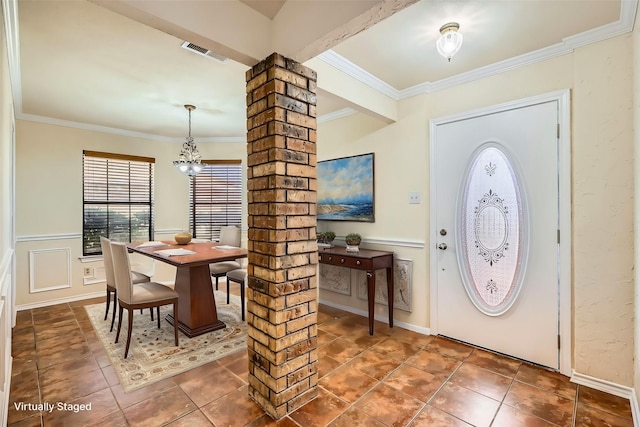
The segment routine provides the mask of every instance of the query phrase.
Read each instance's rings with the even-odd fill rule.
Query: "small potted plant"
[[[347,252],[358,252],[359,250],[359,246],[361,242],[361,235],[357,233],[350,233],[345,236],[345,241],[347,246],[346,249]]]
[[[327,231],[325,232],[321,232],[317,233],[317,238],[318,246],[321,247],[333,247],[332,243],[336,236],[334,232],[332,231]]]

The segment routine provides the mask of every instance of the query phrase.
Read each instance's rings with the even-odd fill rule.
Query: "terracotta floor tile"
[[[369,335],[368,328],[361,328],[356,332],[352,334],[345,336],[346,339],[352,341],[358,345],[362,347],[366,348],[370,347],[387,339],[389,336],[381,332],[375,331],[373,335]]]
[[[385,427],[385,424],[381,423],[357,408],[352,407],[341,415],[328,425],[328,427]]]
[[[335,395],[350,403],[354,402],[371,388],[377,384],[379,381],[358,370],[352,369],[350,366],[344,365],[323,377],[320,381],[320,385]]]
[[[633,427],[634,424],[631,418],[620,417],[593,407],[578,403],[576,412],[575,425],[577,427]]]
[[[504,403],[517,409],[551,422],[560,426],[570,426],[572,421],[574,405],[574,402],[566,398],[527,384],[522,383],[518,381],[514,381],[504,400]]]
[[[83,335],[79,327],[78,323],[75,318],[75,316],[70,316],[72,317],[63,320],[44,324],[38,324],[34,327],[36,339],[40,342],[41,340],[54,339],[58,339],[62,336],[67,336],[71,334]]]
[[[40,398],[38,380],[38,375],[37,371],[28,371],[21,374],[15,375],[11,377],[10,393],[8,413],[8,422],[13,423],[36,415],[40,412],[27,409],[16,409],[15,403],[22,403],[36,405],[41,403]]]
[[[247,360],[247,351],[248,350],[245,349],[238,351],[216,360],[221,366],[225,366],[229,364],[237,361],[241,359]]]
[[[492,424],[492,427],[512,427],[516,426],[523,427],[552,427],[556,425],[542,419],[516,409],[507,405],[502,405],[499,410]]]
[[[466,360],[466,362],[471,363],[482,368],[495,372],[499,374],[513,378],[516,374],[522,362],[518,360],[490,352],[480,349],[474,349],[470,356]]]
[[[318,390],[318,396],[313,400],[304,405],[290,414],[289,417],[300,425],[306,427],[324,427],[346,410],[349,406],[349,404],[323,389],[321,386]]]
[[[8,427],[42,427],[42,414],[37,414],[26,418],[22,419],[13,423],[8,423]]]
[[[244,383],[248,383],[248,360],[246,352],[244,352],[244,356],[236,359],[236,360],[223,366],[241,379]]]
[[[247,387],[245,386],[214,400],[201,408],[205,416],[216,426],[244,426],[262,416],[264,412],[248,395]]]
[[[150,385],[137,390],[132,391],[128,393],[124,392],[121,384],[114,385],[111,389],[119,405],[123,409],[148,399],[166,390],[178,386],[173,380],[173,378],[169,378]]]
[[[319,378],[323,378],[323,377],[331,372],[342,364],[342,363],[334,359],[329,356],[324,355],[318,358],[318,372]]]
[[[559,373],[550,371],[523,362],[516,376],[516,379],[521,382],[527,383],[575,401],[577,390],[577,384],[571,383],[569,378]]]
[[[93,357],[74,360],[57,365],[40,372],[39,376],[40,382],[42,400],[51,402],[56,401],[68,402],[96,392],[109,387],[109,386],[101,370]],[[73,375],[69,375],[68,372],[73,372]]]
[[[427,335],[405,329],[404,328],[394,327],[395,328],[390,328],[388,332],[390,337],[406,342],[412,345],[417,347],[422,348],[435,338],[431,335]]]
[[[410,425],[412,427],[470,427],[470,425],[455,417],[429,405],[427,405],[417,416]]]
[[[265,414],[254,421],[246,425],[245,427],[299,427],[299,425],[293,421],[288,417],[285,417],[277,421],[273,420],[270,416]]]
[[[472,364],[465,363],[455,372],[450,381],[455,384],[461,386],[479,393],[498,401],[502,401],[512,383],[512,379],[492,372],[476,366]]]
[[[413,397],[421,401],[426,403],[444,383],[447,377],[445,376],[437,376],[409,365],[403,364],[389,375],[384,381],[384,383]]]
[[[48,427],[65,426],[93,426],[105,420],[105,422],[114,417],[119,417],[120,410],[110,390],[105,389],[69,402],[63,402],[70,405],[79,404],[91,404],[91,410],[81,410],[77,412],[69,410],[55,410],[52,412],[43,414],[43,425]]]
[[[317,346],[320,347],[325,345],[334,340],[339,337],[337,337],[337,336],[325,331],[318,329]]]
[[[12,347],[17,346],[31,346],[35,348],[35,328],[32,326],[28,326],[18,331],[14,329],[14,333],[12,335]]]
[[[93,419],[91,421],[90,427],[130,427],[124,415],[120,410],[115,412],[111,413],[102,419],[101,420]]]
[[[475,392],[448,382],[432,399],[429,403],[432,406],[477,427],[482,427],[489,426],[495,415],[500,404],[498,401],[494,400]]]
[[[328,356],[337,361],[343,363],[352,358],[363,351],[364,348],[344,338],[337,338],[337,339],[318,349],[318,355],[320,359],[325,356]]]
[[[442,337],[436,336],[425,346],[425,349],[429,349],[431,351],[435,351],[445,356],[454,358],[459,360],[463,360],[470,356],[474,349],[473,347]]]
[[[176,386],[156,394],[150,398],[127,408],[123,410],[125,416],[128,422],[133,425],[154,427],[162,425],[178,419],[183,416],[197,409],[196,406],[180,388]]]
[[[631,412],[630,403],[628,399],[623,398],[605,393],[595,389],[580,385],[578,388],[578,402],[587,405],[592,406],[603,411],[625,418],[631,418]]]
[[[166,425],[166,427],[209,427],[213,425],[201,411],[197,410],[186,415]]]
[[[209,363],[173,377],[174,382],[179,386],[199,408],[226,394],[234,391],[244,385],[244,382],[234,375],[227,369],[221,366],[217,363]]]
[[[114,369],[111,365],[100,368],[106,380],[110,387],[116,385],[120,383],[120,381]]]
[[[407,359],[406,363],[417,368],[439,376],[443,375],[450,376],[461,364],[461,362],[457,360],[429,350],[422,350]]]
[[[382,383],[373,389],[359,400],[354,406],[363,411],[372,417],[386,425],[393,426],[406,426],[422,408],[424,406],[424,402],[414,398],[388,385]]]
[[[395,338],[391,337],[373,346],[372,348],[385,354],[389,357],[394,358],[398,360],[404,360],[420,351],[420,347],[413,345],[401,340]]]
[[[382,380],[387,375],[401,364],[401,361],[389,358],[386,354],[373,348],[372,348],[355,357],[346,364],[350,369],[356,369],[378,380]]]

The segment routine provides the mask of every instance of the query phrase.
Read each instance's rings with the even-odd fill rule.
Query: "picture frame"
[[[374,177],[374,153],[363,154],[321,161],[318,162],[317,220],[323,220],[367,222],[375,222]]]

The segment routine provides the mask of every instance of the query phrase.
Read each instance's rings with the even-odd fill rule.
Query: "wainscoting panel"
[[[7,425],[12,360],[11,353],[11,330],[13,322],[13,316],[12,303],[13,299],[12,288],[12,279],[11,268],[13,256],[13,251],[9,250],[0,264],[0,343],[3,343],[0,347],[0,425]]]
[[[51,249],[29,250],[29,273],[30,293],[42,292],[66,288],[70,288],[72,283],[71,276],[71,248],[55,248]]]

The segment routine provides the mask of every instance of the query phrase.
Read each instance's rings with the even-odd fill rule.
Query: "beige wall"
[[[104,283],[85,285],[83,267],[99,267],[100,263],[82,263],[82,150],[89,150],[155,157],[155,197],[154,212],[156,239],[170,239],[176,231],[188,229],[188,178],[177,171],[172,162],[180,152],[180,144],[154,141],[26,121],[17,120],[16,195],[16,225],[18,242],[16,246],[17,268],[17,305],[28,305],[51,300],[77,297],[81,295],[104,291]],[[62,252],[54,250],[66,248],[70,249],[71,271],[70,288],[34,293],[30,293],[30,276],[29,253],[35,250],[43,266],[47,264],[46,251],[54,251],[52,258],[60,257]],[[209,159],[246,159],[246,149],[243,143],[212,143],[200,144],[196,141],[203,157]],[[171,280],[173,270],[156,264],[158,280]],[[56,278],[58,282],[67,280],[65,274],[60,272]],[[138,261],[144,264],[147,260],[142,257]],[[35,269],[34,278],[40,273]]]
[[[456,87],[401,101],[399,121],[386,127],[355,115],[319,126],[318,160],[371,152],[376,153],[376,222],[372,224],[319,221],[319,229],[333,229],[340,237],[353,230],[362,234],[364,239],[423,241],[425,248],[410,248],[393,245],[376,245],[381,249],[394,250],[398,257],[413,259],[413,313],[396,310],[395,319],[422,327],[429,327],[429,120],[486,106],[569,88],[572,96],[572,170],[573,235],[570,242],[573,249],[573,366],[577,372],[628,386],[633,384],[633,250],[633,167],[631,73],[632,44],[630,36],[626,35],[578,49],[575,53]],[[321,290],[321,299],[365,310],[365,302],[355,298]],[[421,205],[408,205],[408,191],[421,191]],[[355,138],[345,137],[345,130],[352,126],[361,129]],[[378,312],[383,313],[384,307],[377,307]]]

